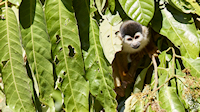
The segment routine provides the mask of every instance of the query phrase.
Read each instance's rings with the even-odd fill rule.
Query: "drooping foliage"
[[[200,85],[200,59],[199,61],[200,33],[200,2],[189,0],[0,0],[0,102],[0,111],[19,112],[33,112],[37,111],[48,112],[60,112],[64,111],[71,112],[96,112],[100,111],[111,112],[127,112],[134,111],[139,112],[164,111],[171,112],[176,111],[181,112],[186,111],[200,111]],[[131,55],[132,62],[128,64],[127,54],[120,54],[122,49],[122,41],[118,38],[118,34],[121,23],[126,20],[133,20],[145,26],[149,27],[152,37],[152,41],[157,51],[140,55]],[[130,73],[134,73],[134,77],[128,77]],[[131,65],[135,65],[132,69]]]

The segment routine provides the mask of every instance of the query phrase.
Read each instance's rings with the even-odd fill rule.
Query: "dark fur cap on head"
[[[125,35],[128,35],[132,37],[136,34],[134,33],[141,32],[142,32],[142,25],[137,22],[130,20],[128,20],[124,22],[123,23],[120,28],[120,30],[122,38],[124,38]]]

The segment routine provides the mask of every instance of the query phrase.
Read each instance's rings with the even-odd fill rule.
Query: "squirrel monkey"
[[[145,46],[149,43],[150,39],[149,29],[145,26],[142,25],[137,22],[130,20],[126,20],[128,21],[123,22],[120,28],[120,30],[118,34],[120,38],[122,41],[122,52],[129,53],[131,54],[134,53],[141,51],[141,50],[146,47]]]

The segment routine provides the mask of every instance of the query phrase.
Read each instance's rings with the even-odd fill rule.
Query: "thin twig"
[[[156,90],[158,83],[158,79],[157,66],[157,61],[156,63],[155,57],[156,56],[152,55],[152,60],[154,68],[154,72],[155,72],[154,76],[155,78],[155,82],[154,89],[152,90]]]
[[[163,84],[154,90],[153,91],[152,93],[154,93],[160,89],[162,87],[173,78],[175,77],[173,76],[172,76],[166,80]]]
[[[0,0],[0,6],[5,4],[5,1],[2,2],[2,0]]]

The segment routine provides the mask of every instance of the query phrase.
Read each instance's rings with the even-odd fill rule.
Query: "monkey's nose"
[[[131,47],[135,49],[139,48],[140,44],[138,43],[136,44],[131,44]]]

